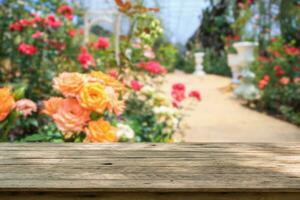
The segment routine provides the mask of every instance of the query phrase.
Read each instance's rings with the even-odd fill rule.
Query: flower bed
[[[300,125],[300,71],[299,67],[300,59],[300,49],[295,47],[293,44],[284,44],[282,38],[273,38],[272,43],[269,47],[268,52],[268,56],[260,56],[257,61],[253,64],[253,69],[257,76],[256,83],[260,91],[261,97],[256,103],[257,108],[265,110],[271,113],[279,115],[285,119],[295,124]]]
[[[50,1],[46,4],[42,1],[28,1],[24,4],[14,1],[6,1],[2,4],[8,11],[1,13],[0,45],[1,49],[0,86],[0,131],[1,141],[52,142],[173,142],[175,133],[180,132],[184,106],[183,102],[186,98],[186,87],[181,84],[175,84],[171,95],[167,95],[159,90],[167,71],[165,67],[155,60],[156,55],[152,47],[162,32],[160,22],[153,14],[157,9],[147,8],[140,4],[123,3],[121,0],[116,2],[123,14],[130,18],[133,25],[129,35],[120,37],[120,65],[115,60],[115,51],[111,44],[115,36],[110,33],[108,37],[92,35],[89,43],[84,44],[82,31],[77,23],[81,20],[83,12],[77,5],[69,4],[65,1],[54,2]],[[191,91],[189,95],[190,102],[202,100],[198,91]],[[12,15],[8,13],[19,13]]]

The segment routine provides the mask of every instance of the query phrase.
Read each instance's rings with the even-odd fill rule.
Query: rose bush
[[[261,96],[259,100],[255,102],[258,109],[267,111],[273,114],[279,115],[283,118],[300,126],[300,69],[299,65],[300,61],[300,49],[291,44],[285,44],[282,38],[278,37],[272,39],[272,42],[268,49],[268,55],[259,56],[257,61],[253,64],[252,69],[257,74],[256,81],[257,86],[260,90]]]
[[[76,62],[77,50],[81,44],[81,37],[78,24],[82,12],[77,4],[66,1],[55,1],[51,0],[46,3],[41,0],[31,0],[20,2],[16,0],[6,0],[1,2],[0,23],[0,82],[5,83],[22,84],[27,86],[26,96],[37,101],[40,98],[51,96],[51,82],[53,77],[58,73],[66,70],[71,71],[80,71],[80,65]],[[72,30],[77,30],[78,34],[69,34]]]
[[[180,123],[182,116],[183,101],[186,96],[185,91],[176,91],[169,96],[162,92],[160,88],[167,70],[156,58],[156,54],[153,45],[162,32],[159,21],[152,12],[158,10],[145,8],[140,2],[134,3],[128,8],[123,8],[122,1],[116,1],[122,12],[129,17],[132,24],[129,35],[120,37],[119,63],[115,60],[115,48],[111,44],[115,36],[108,37],[91,35],[88,43],[83,43],[83,36],[79,24],[83,13],[76,4],[68,1],[47,1],[47,5],[43,0],[27,1],[22,4],[15,0],[6,0],[1,4],[0,37],[1,42],[0,69],[0,83],[4,85],[0,90],[1,96],[0,121],[0,133],[2,140],[16,140],[34,142],[40,141],[61,142],[171,142],[175,133],[180,131]],[[200,94],[196,90],[188,95],[192,98],[200,100]]]

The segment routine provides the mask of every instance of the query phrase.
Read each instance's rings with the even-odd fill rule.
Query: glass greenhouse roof
[[[188,39],[192,36],[198,27],[200,23],[201,16],[202,10],[208,6],[209,2],[206,0],[148,0],[144,0],[149,7],[158,7],[162,10],[158,14],[162,21],[165,29],[165,33],[171,42],[185,44]],[[114,0],[83,0],[84,6],[88,8],[88,10],[93,11],[109,9],[115,8]],[[127,29],[124,26],[122,30]],[[122,25],[126,26],[126,24]]]

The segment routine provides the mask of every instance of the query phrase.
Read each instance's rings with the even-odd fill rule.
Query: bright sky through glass
[[[203,9],[207,7],[209,1],[205,0],[144,0],[148,7],[154,7],[158,4],[161,10],[158,15],[162,19],[165,29],[165,33],[169,40],[175,43],[179,42],[180,43],[185,44],[188,39],[193,35],[200,23],[200,19],[201,15]],[[106,9],[113,8],[115,5],[114,0],[85,0],[85,5],[91,10]]]

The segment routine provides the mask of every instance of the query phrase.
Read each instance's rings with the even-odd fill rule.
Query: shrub
[[[173,45],[169,43],[170,44],[161,44],[156,51],[157,58],[160,63],[165,66],[167,70],[171,72],[174,71],[175,67],[176,59],[177,54],[178,54],[177,50]]]
[[[205,52],[204,60],[203,64],[204,66],[204,70],[208,73],[216,74],[221,75],[230,76],[231,74],[230,68],[228,67],[227,62],[227,55],[225,52],[217,53],[209,49],[208,48]]]
[[[183,54],[178,53],[176,57],[177,57],[176,64],[176,69],[182,70],[183,71],[187,73],[193,73],[195,70],[195,58],[193,53],[188,53],[185,55],[181,55]]]
[[[300,73],[299,69],[300,53],[300,49],[294,46],[293,43],[285,44],[282,38],[273,38],[272,43],[268,49],[268,56],[260,56],[257,61],[253,64],[252,68],[257,76],[255,81],[258,87],[261,91],[261,97],[256,104],[258,108],[274,114],[281,115],[285,119],[290,121],[300,126],[299,120],[300,110]]]

